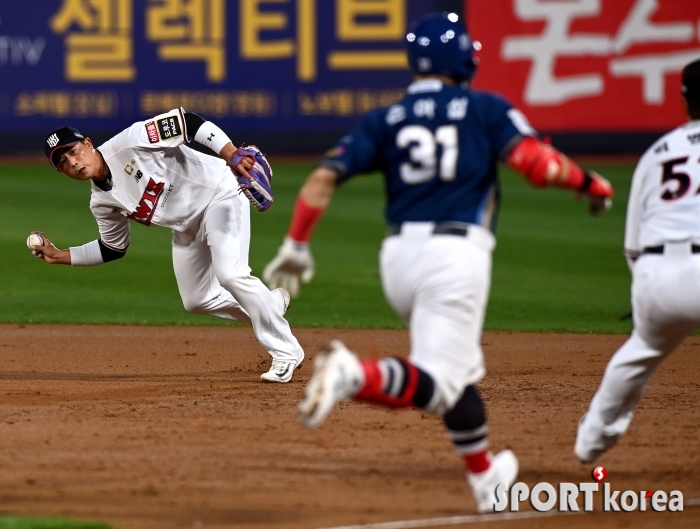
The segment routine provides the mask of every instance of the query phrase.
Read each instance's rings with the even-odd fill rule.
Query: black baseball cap
[[[697,61],[692,62],[685,66],[682,72],[682,83],[681,90],[687,100],[700,101],[700,59],[696,60]]]
[[[47,136],[44,148],[45,155],[48,157],[50,162],[53,167],[57,167],[54,159],[56,154],[60,153],[62,149],[70,147],[84,140],[85,138],[77,129],[70,127],[61,127],[53,131]]]

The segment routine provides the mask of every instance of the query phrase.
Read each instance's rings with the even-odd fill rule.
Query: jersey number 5
[[[672,201],[682,198],[688,191],[691,185],[691,177],[686,173],[674,171],[676,165],[683,165],[688,161],[688,156],[681,158],[673,159],[662,164],[663,169],[662,180],[662,185],[671,182],[675,182],[675,188],[666,188],[660,198],[665,201]],[[700,194],[700,187],[694,194]]]
[[[400,165],[400,177],[406,184],[413,185],[427,182],[438,174],[441,180],[446,181],[455,180],[458,155],[458,140],[457,127],[453,125],[446,125],[437,128],[434,135],[430,129],[417,125],[410,125],[401,129],[396,137],[397,148],[409,148],[410,161]],[[442,148],[442,153],[438,161],[437,157],[437,147],[438,143]]]

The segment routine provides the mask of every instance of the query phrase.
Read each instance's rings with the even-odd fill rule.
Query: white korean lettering
[[[433,119],[434,118],[436,103],[431,97],[427,99],[418,99],[414,104],[413,111],[416,117],[425,117],[429,119]]]
[[[557,56],[576,57],[590,55],[607,56],[613,47],[612,39],[606,35],[587,34],[580,36],[570,36],[569,32],[573,19],[584,16],[588,17],[601,15],[601,0],[579,0],[556,3],[540,0],[516,0],[515,7],[516,13],[521,20],[547,20],[542,34],[536,36],[510,37],[503,40],[502,55],[506,61],[528,59],[532,61],[532,65],[525,90],[524,100],[529,104],[554,105],[579,97],[600,95],[603,91],[604,81],[601,75],[596,73],[558,78],[553,74]]]
[[[625,21],[621,25],[615,40],[614,50],[619,53],[625,52],[633,45],[637,43],[662,42],[688,42],[692,41],[694,34],[693,24],[689,22],[659,23],[654,23],[649,19],[657,11],[659,4],[657,0],[637,0]]]
[[[465,96],[464,98],[453,98],[447,105],[447,118],[451,120],[463,120],[466,116],[468,104],[468,100]]]
[[[643,97],[646,104],[661,105],[665,100],[665,79],[666,75],[680,72],[687,63],[700,58],[700,49],[660,55],[656,54],[611,60],[610,71],[614,77],[641,77],[643,86]]]
[[[601,0],[580,0],[555,2],[548,0],[515,0],[515,16],[524,21],[545,20],[545,27],[539,35],[514,36],[505,38],[501,53],[505,60],[530,60],[532,64],[523,96],[526,103],[533,105],[557,105],[573,99],[601,95],[604,90],[604,76],[595,72],[558,78],[554,72],[558,58],[589,56],[610,56],[609,71],[613,77],[637,77],[641,79],[642,95],[646,104],[659,105],[665,101],[665,76],[680,72],[684,65],[700,57],[700,48],[633,56],[620,57],[637,44],[658,43],[691,44],[696,37],[700,41],[700,26],[691,21],[653,22],[653,17],[660,7],[660,0],[636,0],[614,37],[602,34],[571,34],[571,26],[574,19],[602,15]]]

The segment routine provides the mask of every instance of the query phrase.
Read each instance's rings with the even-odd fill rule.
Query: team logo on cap
[[[55,133],[50,136],[47,140],[48,145],[52,148],[56,146],[58,144],[59,140],[58,136]]]

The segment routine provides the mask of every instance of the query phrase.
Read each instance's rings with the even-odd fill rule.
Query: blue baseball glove
[[[262,212],[268,209],[274,200],[274,195],[272,191],[270,182],[273,176],[273,173],[269,163],[259,149],[254,145],[239,147],[230,164],[239,185],[239,189],[258,210]],[[248,158],[253,164],[247,171],[251,178],[246,177],[245,170],[239,165]]]

